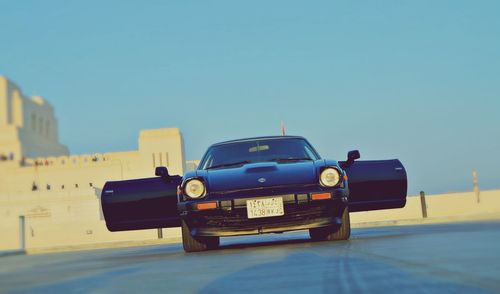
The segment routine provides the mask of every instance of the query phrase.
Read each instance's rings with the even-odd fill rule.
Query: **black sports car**
[[[184,251],[189,252],[205,250],[218,247],[220,237],[268,233],[279,233],[288,231],[308,229],[312,240],[347,240],[350,236],[349,212],[405,207],[407,184],[406,171],[399,160],[357,161],[361,156],[357,150],[348,152],[347,161],[323,160],[305,138],[296,136],[273,136],[227,141],[210,146],[201,161],[197,170],[186,173],[183,177],[169,175],[166,167],[156,167],[156,178],[109,182],[104,185],[101,201],[107,227],[111,231],[160,228],[181,226]]]

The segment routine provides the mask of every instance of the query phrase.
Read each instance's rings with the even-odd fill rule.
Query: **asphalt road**
[[[222,248],[215,251],[185,254],[179,244],[134,248],[98,250],[92,251],[24,256],[9,256],[0,258],[0,292],[59,293],[75,292],[80,293],[147,293],[152,292],[175,293],[291,293],[388,293],[500,293],[500,222],[470,223],[354,229],[351,241],[310,243],[306,232],[231,238],[222,239]]]

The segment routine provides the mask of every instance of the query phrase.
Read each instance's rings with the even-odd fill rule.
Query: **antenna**
[[[285,127],[283,121],[281,121],[281,128],[282,136],[285,136]]]

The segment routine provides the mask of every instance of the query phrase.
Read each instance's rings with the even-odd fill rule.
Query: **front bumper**
[[[197,204],[204,202],[202,201],[191,201],[179,203],[178,208],[180,212],[180,216],[185,220],[193,236],[229,236],[248,235],[268,233],[278,233],[288,231],[300,230],[341,224],[341,217],[343,210],[347,205],[347,199],[342,191],[332,191],[332,199],[316,200],[311,200],[311,193],[279,195],[268,197],[274,197],[278,196],[283,198],[284,211],[284,215],[278,216],[249,219],[247,214],[246,201],[250,199],[261,198],[269,198],[267,197],[253,197],[217,200],[217,208],[208,210],[197,210]]]

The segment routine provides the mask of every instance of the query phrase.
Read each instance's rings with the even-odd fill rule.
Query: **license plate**
[[[282,197],[274,197],[272,198],[264,198],[248,200],[246,201],[247,207],[247,214],[249,219],[254,218],[270,217],[275,216],[280,216],[284,215],[284,210],[283,201]]]

